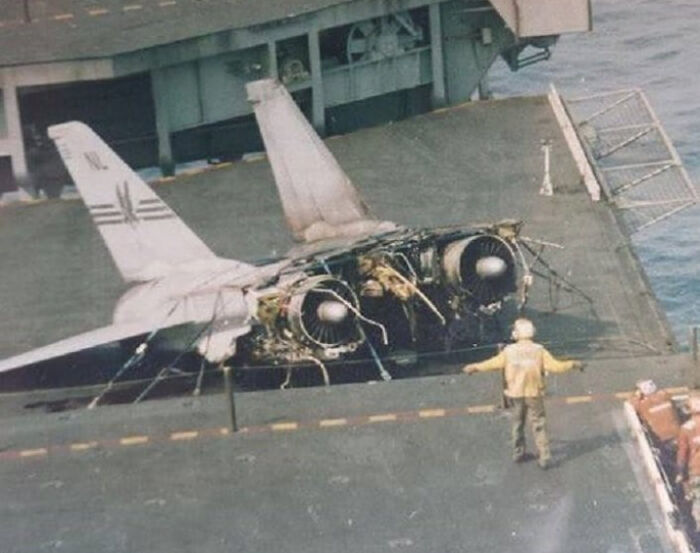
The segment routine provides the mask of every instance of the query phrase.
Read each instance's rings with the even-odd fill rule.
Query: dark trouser
[[[689,480],[690,490],[689,498],[692,502],[691,512],[696,525],[695,531],[700,533],[700,476],[690,476]]]
[[[514,459],[520,458],[525,452],[525,435],[524,431],[526,418],[529,418],[536,445],[539,452],[540,461],[549,461],[551,456],[546,426],[546,416],[543,398],[541,396],[530,398],[509,398],[513,407],[512,434],[513,455]]]
[[[664,442],[654,441],[654,445],[657,447],[659,460],[664,470],[671,481],[673,480],[672,476],[676,468],[676,462],[677,442],[675,438]]]

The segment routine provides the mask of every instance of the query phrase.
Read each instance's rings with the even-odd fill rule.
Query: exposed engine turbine
[[[357,321],[356,321],[359,305],[356,295],[344,281],[328,276],[320,275],[306,279],[292,292],[287,309],[286,320],[296,339],[307,345],[325,348],[330,348],[342,346],[358,339]]]
[[[499,301],[516,289],[515,266],[515,255],[510,245],[500,236],[480,234],[450,243],[445,249],[442,260],[442,268],[448,284],[456,290],[470,296],[481,305],[487,305]]]
[[[341,279],[328,275],[317,275],[306,277],[272,293],[261,297],[258,304],[257,317],[264,327],[253,336],[248,346],[255,359],[280,363],[318,362],[338,358],[343,354],[354,352],[364,340],[358,326],[359,302],[353,290]]]

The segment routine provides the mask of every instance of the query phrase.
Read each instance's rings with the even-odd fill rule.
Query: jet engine
[[[358,300],[354,292],[345,282],[331,276],[319,275],[303,280],[292,292],[286,310],[286,324],[297,340],[311,347],[337,348],[360,340],[357,326]]]
[[[445,248],[442,258],[442,267],[446,281],[455,290],[471,297],[481,305],[489,305],[502,299],[516,289],[516,279],[515,256],[512,248],[507,241],[498,236],[487,234],[478,234],[451,243]]]

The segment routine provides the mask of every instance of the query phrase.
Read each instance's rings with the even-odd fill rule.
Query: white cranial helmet
[[[657,387],[653,380],[640,380],[636,385],[638,389],[643,395],[648,396],[653,394],[657,391]]]
[[[512,336],[514,340],[528,340],[534,338],[536,331],[534,324],[528,319],[523,318],[519,318],[514,322]]]

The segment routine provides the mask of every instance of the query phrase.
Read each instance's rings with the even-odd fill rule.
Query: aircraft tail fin
[[[48,134],[53,141],[85,203],[93,220],[106,244],[120,273],[126,281],[139,281],[152,279],[167,273],[175,266],[198,260],[216,258],[214,254],[154,192],[151,188],[112,151],[93,130],[81,122],[69,122],[49,127]]]
[[[247,83],[248,98],[252,103],[275,179],[287,222],[297,240],[310,241],[360,231],[378,225],[350,180],[299,109],[284,86],[273,78]]]

